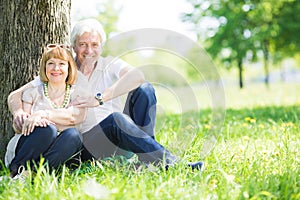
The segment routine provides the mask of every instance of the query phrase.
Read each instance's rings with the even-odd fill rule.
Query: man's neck
[[[94,65],[95,66],[91,66],[83,65],[79,62],[77,58],[75,60],[78,70],[85,76],[89,79],[95,69],[97,65],[97,61]]]

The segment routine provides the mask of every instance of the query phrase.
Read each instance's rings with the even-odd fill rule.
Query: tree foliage
[[[82,11],[79,10],[75,12],[77,14],[71,17],[73,17],[73,21],[77,21],[86,18],[91,18],[89,17],[96,18],[102,24],[104,29],[108,36],[108,37],[115,32],[118,31],[117,26],[117,22],[119,18],[119,14],[122,9],[122,7],[119,3],[118,5],[116,0],[107,0],[103,1],[103,0],[95,4],[95,12],[91,13],[86,13]],[[74,1],[76,0],[72,0],[72,2]],[[80,1],[82,0],[78,0],[76,1]]]
[[[285,57],[300,53],[300,42],[298,34],[300,31],[300,1],[294,0],[296,1],[290,1],[284,2],[282,9],[280,11],[278,19],[278,23],[279,29],[274,48],[280,52],[283,56],[281,57]]]
[[[199,39],[204,42],[207,52],[215,59],[220,59],[225,66],[229,68],[233,66],[238,66],[239,70],[240,87],[243,87],[243,63],[247,60],[256,61],[260,54],[263,54],[265,74],[265,81],[268,85],[269,66],[268,65],[271,54],[274,57],[281,54],[281,58],[299,52],[299,41],[296,36],[290,33],[296,33],[300,31],[300,24],[296,23],[300,16],[300,1],[284,1],[270,0],[266,1],[250,0],[216,0],[212,1],[204,0],[186,0],[194,7],[192,12],[183,14],[182,21],[193,23]],[[204,25],[208,21],[209,25]]]

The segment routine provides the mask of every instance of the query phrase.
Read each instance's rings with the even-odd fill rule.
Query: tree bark
[[[49,43],[69,43],[70,21],[70,14],[71,0],[2,0],[0,7],[0,36],[1,40],[0,51],[0,75],[1,79],[0,92],[2,100],[1,101],[0,144],[0,158],[3,159],[4,153],[6,150],[6,146],[9,140],[13,136],[12,123],[12,116],[8,110],[7,99],[9,93],[33,79],[37,74],[39,66],[39,62],[45,45]]]

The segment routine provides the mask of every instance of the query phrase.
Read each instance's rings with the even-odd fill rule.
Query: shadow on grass
[[[245,121],[246,118],[255,119],[256,121],[276,123],[286,122],[290,122],[295,123],[299,121],[300,111],[300,106],[296,105],[291,106],[272,106],[249,108],[233,109],[231,108],[226,110],[225,118],[225,122],[234,120],[235,121]],[[199,122],[200,124],[207,123],[211,120],[212,116],[212,109],[202,109],[199,111],[192,111],[186,112],[182,114],[169,114],[158,116],[158,124],[160,120],[165,121],[171,122],[171,123],[175,128],[179,126],[179,124],[188,124],[191,120]]]
[[[226,112],[226,119],[230,119],[234,118],[238,120],[243,120],[246,118],[250,118],[255,119],[260,121],[279,122],[290,122],[294,123],[299,121],[298,117],[300,114],[300,107],[296,105],[292,105],[294,106],[274,106],[260,107],[256,107],[252,109],[242,108],[244,109],[227,109]]]

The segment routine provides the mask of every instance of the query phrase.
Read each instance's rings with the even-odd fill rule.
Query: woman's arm
[[[54,124],[56,125],[58,129],[62,130],[68,127],[71,127],[79,123],[83,122],[86,117],[87,108],[82,108],[70,107],[66,109],[65,108],[49,110],[40,110],[35,112],[26,119],[23,126],[22,130],[22,134],[27,135],[28,135],[33,131],[36,126],[43,127],[45,127],[50,124]],[[30,112],[31,106],[31,105],[25,102],[23,102],[24,110]]]
[[[41,114],[41,112],[36,113],[32,114],[31,113],[32,104],[27,102],[23,102],[23,108],[25,112],[31,114],[24,122],[22,129],[22,134],[24,135],[28,135],[33,131],[35,127],[45,127],[51,123],[46,117],[45,119],[45,115]]]
[[[71,108],[66,109],[72,117],[70,121],[70,118],[66,118],[65,120],[56,120],[56,123],[57,129],[61,131],[67,128],[72,127],[73,127],[78,124],[84,121],[86,117],[87,109],[85,108],[69,107]],[[51,113],[49,113],[49,116],[51,116]]]
[[[72,126],[77,124],[83,122],[86,116],[87,109],[85,108],[80,108],[72,106],[67,108],[63,108],[52,110],[44,110],[44,112],[42,113],[44,116],[45,117],[54,123],[68,126]]]

